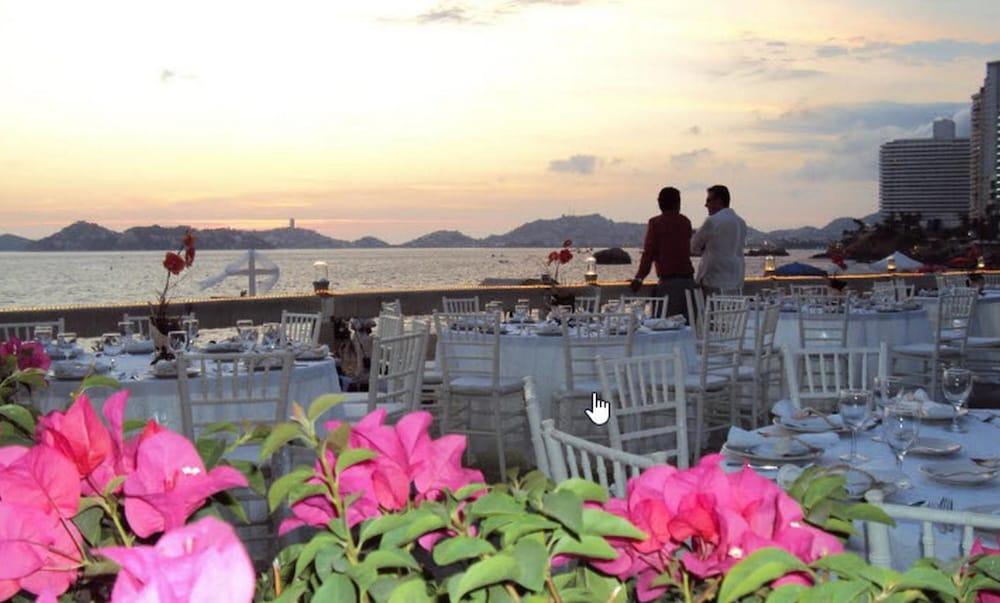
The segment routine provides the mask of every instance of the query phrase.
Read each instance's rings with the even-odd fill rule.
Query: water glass
[[[117,323],[119,332],[123,339],[127,341],[133,339],[134,335],[134,325],[132,321],[121,321]]]
[[[122,339],[120,334],[116,332],[106,332],[101,337],[101,348],[104,354],[112,357],[120,355],[123,351]]]
[[[950,428],[951,432],[961,433],[967,430],[959,423],[959,412],[966,402],[971,392],[973,384],[972,372],[967,369],[956,367],[950,367],[943,370],[942,389],[945,397],[954,408],[953,420]]]
[[[193,342],[197,338],[199,327],[199,321],[193,317],[182,321],[183,330],[187,333],[187,338],[188,342]]]
[[[75,345],[77,338],[76,332],[64,332],[58,334],[57,339],[57,343],[58,347],[63,348],[71,348]]]
[[[257,342],[257,332],[253,326],[238,326],[237,328],[240,342],[241,341],[243,349],[246,352],[252,351],[255,347]]]
[[[53,330],[51,326],[39,326],[34,329],[33,335],[35,340],[44,345],[47,345],[51,343],[53,338]]]
[[[280,339],[280,325],[277,323],[265,323],[262,328],[261,337],[261,342],[267,352],[275,350],[279,343]]]
[[[845,425],[851,432],[850,454],[846,455],[841,455],[839,459],[852,463],[859,463],[869,461],[868,457],[857,453],[857,432],[869,419],[872,395],[871,390],[841,390],[838,399],[838,410]]]
[[[912,483],[903,469],[903,463],[905,455],[916,442],[919,435],[920,421],[919,417],[913,414],[910,409],[894,404],[884,406],[883,413],[882,426],[883,438],[895,456],[897,470],[900,476],[895,485],[900,489],[906,489],[912,487]]]
[[[168,345],[171,351],[175,353],[183,352],[187,350],[187,342],[188,344],[187,332],[183,330],[177,330],[168,332]]]
[[[514,316],[516,321],[521,322],[525,322],[529,315],[530,310],[530,306],[527,302],[523,300],[519,300],[515,305],[514,310]]]
[[[875,402],[878,407],[882,408],[893,402],[902,393],[903,385],[902,378],[889,376],[887,377],[875,377],[873,380],[873,389],[875,398]]]

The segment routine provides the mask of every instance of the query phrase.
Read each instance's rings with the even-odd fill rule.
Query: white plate
[[[926,421],[939,421],[952,420],[956,412],[952,406],[934,402],[924,403],[922,412],[920,418]],[[906,414],[906,416],[915,416],[917,412],[917,404],[914,402],[904,402],[903,404],[895,403],[896,406],[900,406]],[[964,407],[960,409],[958,416],[961,417],[968,414],[968,409]]]
[[[990,481],[996,477],[1000,471],[983,468],[966,460],[920,466],[920,471],[929,478],[939,482],[954,485],[979,485]]]
[[[920,436],[910,449],[909,454],[928,456],[943,456],[953,454],[957,452],[962,448],[961,444],[952,441],[944,438],[937,438]]]
[[[780,451],[780,443],[769,441],[746,448],[734,448],[724,443],[721,453],[757,462],[768,462],[773,463],[807,461],[814,460],[822,456],[823,450],[810,450],[797,442],[792,441],[787,452]]]
[[[790,431],[805,433],[822,433],[834,431],[840,431],[844,428],[836,428],[831,425],[821,417],[809,417],[802,419],[775,417],[774,424],[782,427]]]

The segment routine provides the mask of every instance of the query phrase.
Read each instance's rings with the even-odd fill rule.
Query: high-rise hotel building
[[[879,191],[881,216],[887,216],[893,212],[919,212],[923,222],[938,218],[943,226],[952,226],[959,222],[959,214],[968,214],[970,207],[970,150],[969,139],[955,137],[955,122],[947,118],[934,121],[932,137],[923,139],[903,139],[886,142],[879,149]]]
[[[1000,61],[988,62],[986,76],[983,85],[977,93],[973,94],[970,115],[971,212],[975,216],[983,216],[986,207],[1000,202],[1000,183],[1000,146],[997,141],[1000,136]]]

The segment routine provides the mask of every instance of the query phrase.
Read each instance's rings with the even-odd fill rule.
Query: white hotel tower
[[[879,180],[880,212],[883,217],[893,212],[919,212],[924,223],[932,219],[939,219],[944,226],[955,225],[959,220],[959,214],[968,214],[970,210],[970,149],[969,138],[955,138],[955,123],[949,119],[939,119],[933,123],[933,138],[892,140],[881,145],[879,156]]]

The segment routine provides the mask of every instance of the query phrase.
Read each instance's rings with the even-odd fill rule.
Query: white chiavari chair
[[[888,374],[888,345],[884,342],[877,347],[837,348],[821,347],[792,350],[786,346],[782,347],[790,401],[795,408],[811,408],[826,413],[835,412],[840,391],[844,389],[872,389],[875,376],[885,378]]]
[[[766,419],[769,407],[771,387],[775,385],[780,393],[781,385],[781,354],[775,343],[775,338],[780,315],[780,306],[776,303],[768,303],[758,300],[757,307],[748,311],[748,332],[752,323],[752,332],[744,337],[744,342],[748,345],[741,357],[741,366],[738,373],[738,380],[744,388],[749,387],[749,407],[741,405],[739,410],[746,419],[749,427],[755,429],[761,425],[762,419]]]
[[[592,422],[578,410],[582,404],[586,405],[594,392],[600,391],[600,379],[595,361],[599,355],[609,359],[631,356],[634,341],[635,323],[634,315],[627,313],[605,314],[573,313],[562,316],[562,346],[565,381],[552,397],[552,412],[558,426],[562,429],[580,436],[605,438],[606,431],[602,428],[595,429]]]
[[[574,301],[574,312],[581,313],[588,313],[595,314],[600,312],[600,305],[601,297],[599,291],[598,294],[593,296],[575,296]]]
[[[968,275],[964,273],[937,273],[935,276],[936,285],[939,291],[955,288],[963,288],[968,287],[969,283]]]
[[[649,318],[658,319],[667,318],[669,296],[665,295],[661,297],[621,296],[621,301],[622,307],[626,307],[631,304],[641,304],[644,310],[644,315]]]
[[[796,299],[798,325],[799,329],[799,346],[803,348],[823,346],[836,347],[846,347],[848,343],[848,336],[850,325],[852,301],[849,296],[833,295],[799,295]]]
[[[314,348],[318,345],[322,321],[322,313],[297,313],[282,311],[280,327],[280,345],[296,344]]]
[[[1000,274],[984,274],[983,277],[984,286],[989,289],[1000,289]]]
[[[828,285],[794,285],[794,284],[789,287],[791,295],[796,297],[801,296],[828,296],[830,292]]]
[[[443,313],[448,314],[452,314],[473,313],[480,312],[480,304],[478,296],[467,298],[451,298],[444,296],[442,300]]]
[[[6,323],[0,324],[0,341],[5,341],[13,337],[23,341],[30,341],[34,339],[34,334],[35,328],[43,326],[52,328],[52,332],[53,338],[59,334],[65,331],[65,319],[60,318],[56,320],[13,323]]]
[[[953,511],[931,508],[885,503],[883,491],[875,489],[868,492],[866,498],[868,502],[875,505],[897,522],[896,529],[905,528],[908,523],[920,523],[920,533],[921,557],[948,560],[960,556],[964,557],[969,555],[974,544],[975,530],[980,529],[995,532],[1000,531],[1000,517],[988,514],[963,511]],[[888,525],[874,522],[865,522],[868,546],[868,560],[872,565],[888,568],[893,567],[893,551],[891,532],[894,528]],[[949,553],[942,553],[935,541],[935,527],[961,527],[960,549]]]
[[[685,297],[688,315],[688,322],[692,329],[696,338],[700,338],[702,331],[702,318],[705,308],[705,299],[703,291],[699,288],[685,290]]]
[[[377,323],[377,332],[380,337],[395,337],[401,335],[405,329],[405,319],[402,315],[398,314],[383,312],[378,316]]]
[[[381,302],[380,307],[380,314],[387,314],[402,315],[401,301],[398,299],[394,299],[396,300]]]
[[[343,404],[349,422],[355,422],[365,415],[377,409],[385,409],[387,413],[386,423],[394,423],[402,414],[422,409],[420,404],[424,370],[424,359],[428,335],[426,329],[418,329],[413,332],[384,337],[380,335],[373,338],[372,355],[368,391],[345,394],[347,398]]]
[[[500,313],[466,313],[444,314],[436,313],[434,317],[441,355],[440,360],[443,378],[441,389],[443,407],[441,425],[441,433],[462,433],[472,436],[488,436],[495,439],[500,474],[506,476],[506,435],[511,434],[523,434],[523,415],[521,411],[523,384],[522,380],[502,377],[499,346],[500,326]],[[489,423],[483,427],[482,419]]]
[[[979,293],[974,289],[961,287],[941,291],[938,297],[936,311],[932,317],[933,341],[900,345],[892,347],[892,373],[901,377],[910,385],[928,388],[928,394],[936,395],[943,362],[961,362],[965,357],[970,325]]]
[[[547,419],[542,422],[542,437],[545,443],[551,479],[557,483],[573,478],[581,478],[596,482],[606,489],[612,495],[620,498],[625,496],[627,479],[638,476],[643,470],[666,462],[661,454],[650,457],[631,454],[597,444],[556,429],[552,419]]]
[[[294,358],[290,350],[266,353],[237,353],[219,354],[181,353],[177,355],[178,389],[180,404],[182,433],[192,441],[196,441],[208,427],[226,417],[250,417],[248,421],[273,425],[287,420],[289,416],[289,387]],[[249,519],[249,524],[236,523],[236,529],[256,560],[273,560],[277,533],[267,509],[266,493],[257,493],[248,488],[236,491],[235,497],[243,502]],[[258,462],[259,447],[255,445],[237,448],[225,459],[236,463],[248,461]],[[283,469],[283,464],[277,457],[261,467],[267,486]],[[197,378],[189,371],[190,367],[198,369]]]
[[[121,321],[130,323],[132,326],[132,331],[134,335],[144,338],[150,338],[151,324],[149,315],[139,316],[135,316],[124,313]]]
[[[678,346],[670,353],[613,359],[597,358],[604,400],[611,404],[612,410],[608,428],[611,448],[643,456],[659,453],[674,458],[677,468],[688,468],[689,459],[686,389],[676,385],[684,383],[686,372],[683,352]]]

